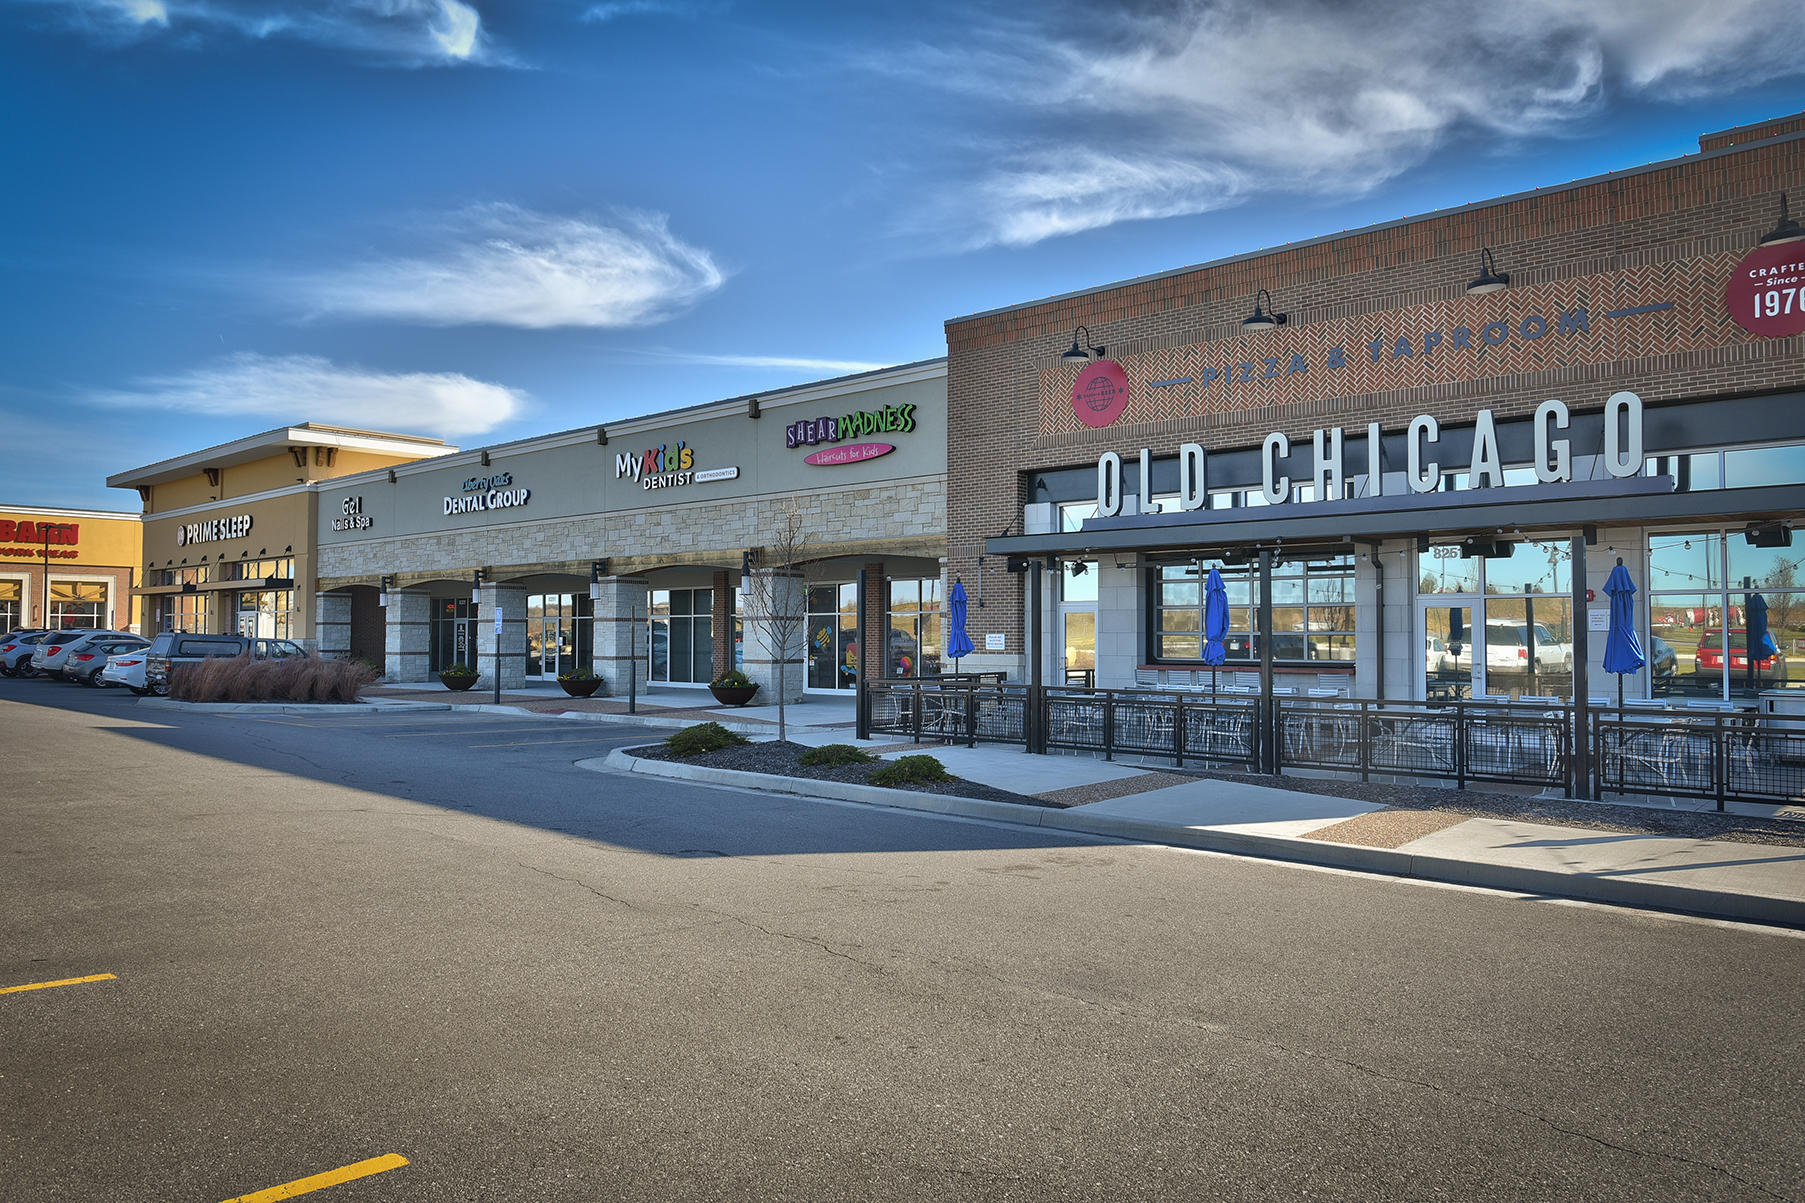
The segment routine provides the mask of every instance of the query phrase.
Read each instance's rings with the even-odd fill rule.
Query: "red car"
[[[1700,680],[1720,681],[1724,671],[1725,652],[1720,631],[1708,631],[1701,635],[1697,650],[1695,674]],[[1746,629],[1734,628],[1729,631],[1729,669],[1733,682],[1750,680],[1750,663]],[[1759,684],[1785,682],[1787,675],[1784,657],[1776,653],[1765,656],[1756,655],[1752,680]]]

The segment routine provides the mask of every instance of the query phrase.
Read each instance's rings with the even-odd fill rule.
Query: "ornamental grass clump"
[[[919,754],[900,757],[889,764],[872,772],[868,779],[871,784],[882,786],[901,786],[917,784],[928,784],[956,780],[938,759],[930,755]]]
[[[869,763],[879,758],[851,744],[829,744],[809,749],[800,755],[800,763],[805,766],[818,767],[839,767]]]
[[[692,757],[732,746],[748,744],[749,740],[739,734],[729,731],[717,722],[709,722],[685,728],[666,738],[664,742],[671,754],[680,757]]]
[[[378,679],[368,664],[354,660],[322,660],[310,657],[260,661],[247,656],[204,660],[195,664],[173,666],[170,676],[170,697],[183,701],[209,703],[276,702],[322,703],[356,703],[360,690]]]

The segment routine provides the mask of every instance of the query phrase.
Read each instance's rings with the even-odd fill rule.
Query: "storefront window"
[[[648,649],[648,680],[656,682],[705,684],[714,679],[713,664],[712,588],[657,590],[651,591]]]
[[[592,666],[593,620],[592,601],[586,594],[529,595],[526,600],[527,634],[526,671],[528,676],[556,676]]]
[[[1723,452],[1723,478],[1727,488],[1741,488],[1777,485],[1796,485],[1805,478],[1805,446],[1795,445],[1734,450]]]
[[[1805,592],[1800,570],[1805,554],[1790,548],[1756,548],[1738,532],[1684,532],[1650,537],[1650,638],[1647,650],[1654,696],[1752,701],[1764,690],[1805,686]]]
[[[246,591],[237,594],[235,632],[242,636],[258,638],[292,638],[294,634],[295,591],[291,590],[269,590],[265,591]]]
[[[1280,661],[1353,661],[1355,655],[1353,562],[1350,556],[1324,561],[1279,564],[1273,570],[1273,656]],[[1204,581],[1212,562],[1165,565],[1154,570],[1156,595],[1154,659],[1160,661],[1200,661],[1203,647]],[[1260,653],[1253,631],[1258,603],[1258,566],[1218,564],[1230,613],[1225,649],[1229,662],[1252,662]]]
[[[436,674],[456,664],[478,668],[477,634],[480,606],[468,597],[440,597],[432,600],[430,670]]]
[[[168,567],[153,574],[155,578],[151,583],[161,585],[198,585],[210,582],[212,578],[212,565]]]
[[[810,586],[807,591],[806,646],[807,663],[806,686],[817,689],[850,689],[856,687],[858,662],[857,629],[857,588],[854,583]]]
[[[1573,652],[1572,596],[1528,594],[1520,597],[1486,597],[1484,642],[1486,693],[1508,696],[1572,697]]]
[[[1481,592],[1480,577],[1483,560],[1462,558],[1459,546],[1439,545],[1419,553],[1418,594],[1477,594]]]
[[[162,597],[159,603],[159,629],[189,633],[212,633],[209,626],[209,594],[170,594]]]
[[[0,581],[0,632],[8,632],[20,628],[22,609],[22,584],[16,580]]]
[[[907,678],[925,675],[937,675],[942,671],[941,648],[942,605],[939,578],[893,579],[888,582],[890,605],[889,611],[886,671],[892,678]]]
[[[243,560],[222,564],[222,580],[254,580],[271,579],[292,581],[294,574],[294,560],[290,557],[273,559]]]
[[[107,585],[102,582],[52,581],[50,587],[50,620],[48,626],[55,629],[68,628],[99,628],[104,626],[106,619]]]

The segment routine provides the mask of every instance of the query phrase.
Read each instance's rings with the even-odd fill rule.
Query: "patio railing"
[[[1570,796],[1634,795],[1698,797],[1715,801],[1720,810],[1729,802],[1780,803],[1805,799],[1805,718],[1719,712],[1589,710],[1585,761],[1576,755],[1578,716],[1570,702],[1442,702],[1216,696],[1189,690],[1104,689],[931,679],[867,682],[857,696],[866,731],[918,741],[1015,743],[1034,751],[1072,751],[1279,772],[1291,769],[1328,770],[1360,777],[1428,779],[1561,790]]]

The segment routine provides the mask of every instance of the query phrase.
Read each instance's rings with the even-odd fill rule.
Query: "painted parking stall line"
[[[274,1203],[409,1165],[408,1159],[397,1154],[386,1154],[336,1169],[229,1199],[222,1203]]]
[[[0,987],[0,994],[8,994],[110,980],[116,980],[116,975],[109,973],[100,973],[81,977],[3,987]]]

